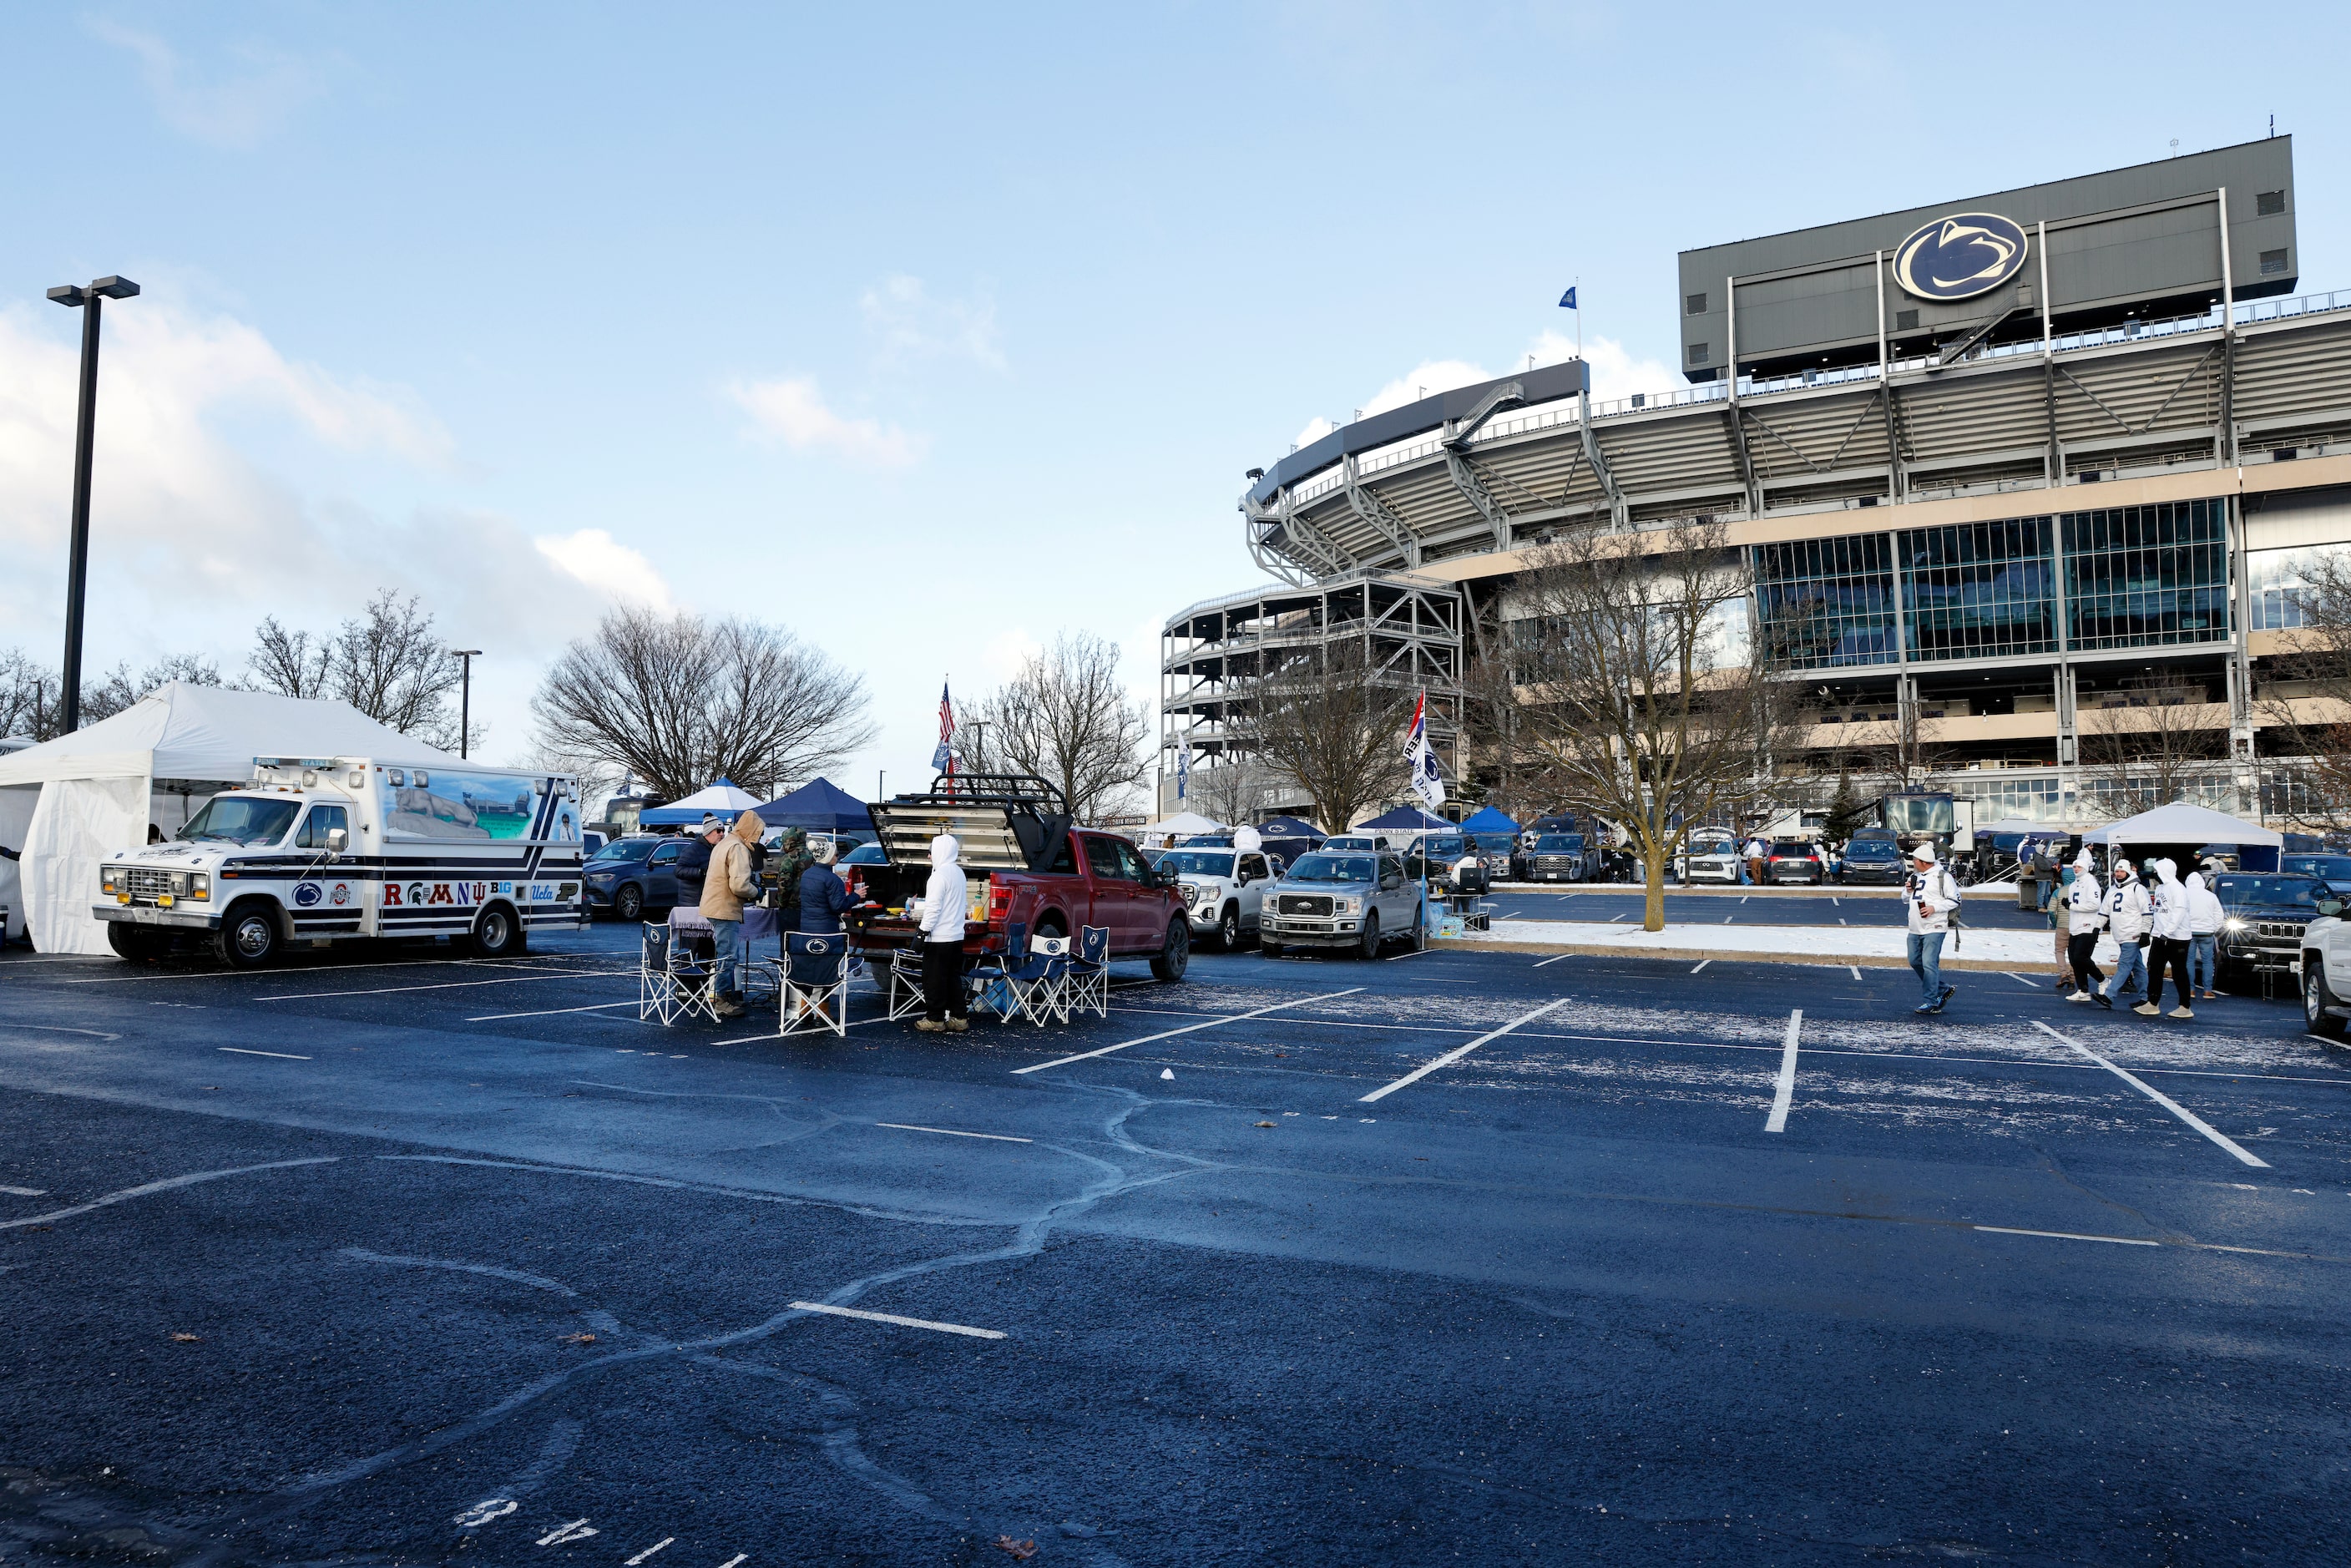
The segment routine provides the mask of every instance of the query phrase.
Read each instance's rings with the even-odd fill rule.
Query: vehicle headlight
[[[1362,901],[1357,898],[1338,898],[1333,901],[1334,913],[1340,915],[1353,915],[1359,913],[1362,907]]]
[[[209,874],[203,873],[191,873],[187,894],[192,900],[209,901]]]
[[[2234,932],[2243,930],[2247,924],[2243,919],[2233,917],[2223,919],[2221,929],[2228,932]]]
[[[120,868],[110,866],[101,867],[101,893],[106,895],[114,895],[118,890],[118,883],[120,878]]]

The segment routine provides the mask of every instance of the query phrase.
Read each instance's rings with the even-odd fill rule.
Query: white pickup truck
[[[239,968],[266,965],[287,946],[385,937],[448,937],[486,956],[521,952],[531,930],[585,925],[580,801],[566,776],[341,758],[256,758],[252,784],[216,795],[169,841],[120,851],[104,858],[94,909],[118,955],[139,959],[159,956],[182,937],[208,941],[222,960]]]

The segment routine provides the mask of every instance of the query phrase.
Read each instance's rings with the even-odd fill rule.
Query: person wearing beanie
[[[2143,989],[2146,980],[2145,949],[2148,942],[2149,898],[2127,858],[2117,854],[2113,861],[2112,878],[2105,894],[2104,912],[2118,947],[2116,967],[2105,988],[2092,994],[2100,1006],[2111,1009],[2116,998]]]
[[[2098,936],[2106,925],[2103,887],[2095,873],[2093,858],[2085,847],[2074,862],[2065,904],[2068,936],[2067,958],[2075,980],[2075,990],[2065,998],[2070,1002],[2088,1003],[2106,977],[2094,961]]]
[[[2156,881],[2149,890],[2151,946],[2149,998],[2147,1003],[2134,1010],[2149,1017],[2159,1014],[2166,974],[2170,976],[2179,1003],[2169,1016],[2179,1020],[2193,1019],[2187,956],[2192,934],[2186,888],[2178,880],[2176,862],[2167,858],[2155,862]]]
[[[2189,962],[2189,982],[2203,999],[2216,999],[2217,936],[2224,918],[2224,909],[2204,873],[2191,873],[2185,879],[2189,925],[2191,933]]]
[[[1960,904],[1959,889],[1949,873],[1938,864],[1933,841],[1923,841],[1910,852],[1911,871],[1905,890],[1907,904],[1907,946],[1909,964],[1921,983],[1922,1003],[1913,1010],[1919,1014],[1940,1013],[1956,989],[1940,980],[1939,961],[1952,911]]]

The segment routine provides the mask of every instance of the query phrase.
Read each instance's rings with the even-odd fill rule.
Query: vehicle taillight
[[[988,886],[987,911],[987,920],[992,925],[1003,922],[1008,915],[1013,901],[1013,890],[1009,885],[991,880]]]

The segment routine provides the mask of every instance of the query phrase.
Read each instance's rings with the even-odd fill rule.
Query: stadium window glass
[[[1783,667],[1810,668],[1895,663],[1897,653],[1894,608],[1894,573],[1886,535],[1871,534],[1754,546],[1753,561],[1758,617],[1771,660]]]
[[[2224,642],[2230,635],[2230,579],[2224,501],[2206,499],[2075,513],[2064,517],[2070,646],[2076,651]]]
[[[1910,658],[1921,661],[2018,655],[2054,652],[2056,643],[2050,518],[2039,517],[1904,531],[1904,595]]]
[[[2325,557],[2341,554],[2345,548],[2339,545],[2268,549],[2251,552],[2246,559],[2252,630],[2294,630],[2304,624],[2299,596],[2310,587],[2310,575]]]

